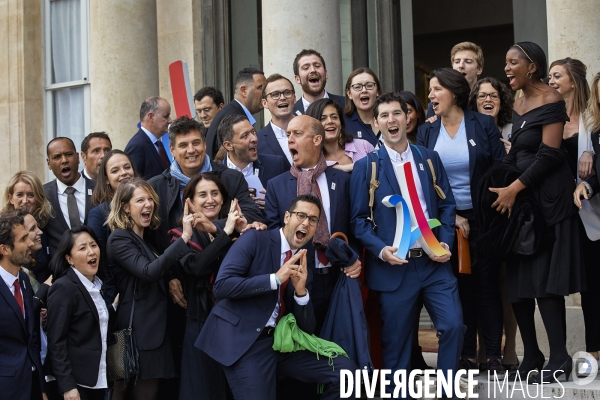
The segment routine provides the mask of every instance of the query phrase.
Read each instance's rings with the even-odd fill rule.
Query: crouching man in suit
[[[326,386],[322,399],[339,399],[340,387],[340,371],[346,369],[354,371],[357,367],[351,360],[343,356],[333,358],[333,368],[329,363],[329,359],[306,350],[288,353],[281,353],[273,350],[274,328],[282,315],[293,312],[298,328],[311,335],[315,326],[315,318],[307,285],[310,281],[306,258],[306,250],[300,250],[315,234],[320,216],[321,205],[319,199],[311,195],[301,195],[294,199],[285,215],[284,228],[267,231],[249,230],[239,238],[223,261],[214,285],[214,295],[219,300],[213,309],[195,345],[223,365],[229,384],[236,399],[276,399],[276,378],[287,376],[306,382],[321,383]]]

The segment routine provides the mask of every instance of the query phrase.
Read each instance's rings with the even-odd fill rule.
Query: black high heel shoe
[[[569,381],[572,370],[573,364],[571,358],[567,358],[567,360],[559,367],[553,370],[552,369],[540,370],[540,373],[536,375],[529,378],[529,384],[552,383],[558,382],[558,378],[564,374],[565,382]]]
[[[534,358],[533,362],[525,364],[525,362],[522,362],[517,371],[510,374],[508,379],[513,382],[517,377],[517,375],[523,380],[527,379],[529,372],[535,370],[541,371],[545,363],[545,358],[543,353],[539,352],[537,356]]]

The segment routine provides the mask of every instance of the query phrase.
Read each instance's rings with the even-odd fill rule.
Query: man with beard
[[[226,157],[219,163],[229,168],[239,171],[247,178],[254,175],[257,176],[265,189],[268,181],[273,178],[287,171],[284,158],[280,156],[265,154],[258,154],[257,148],[258,146],[257,134],[245,115],[237,115],[233,114],[225,117],[221,122],[219,128],[219,138],[227,152]],[[264,196],[265,192],[261,190],[261,193],[253,193],[255,202],[261,210],[264,209]]]
[[[272,74],[266,79],[262,95],[262,104],[265,109],[268,109],[271,115],[271,122],[257,133],[258,139],[258,150],[261,155],[266,154],[271,154],[284,157],[287,171],[292,166],[292,159],[288,147],[288,143],[286,131],[289,123],[294,116],[293,111],[293,106],[296,100],[293,84],[290,80],[279,74]]]
[[[57,249],[63,233],[69,229],[87,223],[87,217],[92,206],[91,196],[95,185],[95,181],[85,178],[78,172],[79,164],[79,155],[72,140],[66,137],[58,137],[51,140],[47,146],[47,162],[49,169],[55,174],[55,179],[43,185],[45,194],[53,208],[55,217],[50,219],[44,229],[48,239],[51,257]]]
[[[293,65],[293,69],[296,83],[302,86],[303,92],[303,96],[298,100],[294,106],[294,115],[300,115],[304,114],[311,103],[322,98],[331,98],[344,109],[346,99],[342,96],[331,94],[325,91],[325,87],[328,75],[324,59],[319,52],[311,49],[305,49],[296,55]]]
[[[265,81],[265,77],[263,72],[255,68],[244,68],[238,73],[235,84],[234,100],[218,112],[211,123],[206,136],[206,152],[213,160],[222,145],[218,137],[218,128],[221,121],[225,116],[234,114],[245,115],[253,126],[256,122],[253,115],[261,110],[261,96]]]
[[[33,293],[30,281],[26,273],[21,270],[21,265],[28,265],[31,261],[32,248],[34,243],[29,236],[29,231],[24,227],[24,218],[13,212],[0,217],[0,367],[0,392],[3,398],[19,400],[42,399],[42,392],[45,392],[45,384],[40,356],[39,327],[39,313],[35,313],[33,306]]]

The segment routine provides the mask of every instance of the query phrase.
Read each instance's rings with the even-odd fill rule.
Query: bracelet
[[[274,274],[275,279],[278,287],[280,287],[282,284],[281,280],[278,278],[276,274]]]
[[[592,150],[586,150],[582,152],[584,153],[588,153],[593,156],[595,155],[595,152]]]
[[[300,298],[305,297],[307,295],[308,291],[306,291],[304,295],[301,296],[296,293],[294,289],[294,296]]]

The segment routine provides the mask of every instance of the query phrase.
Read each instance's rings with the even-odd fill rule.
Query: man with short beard
[[[311,103],[322,98],[331,98],[343,108],[345,105],[345,97],[337,95],[331,94],[325,91],[325,87],[328,75],[324,59],[319,52],[312,49],[305,49],[296,55],[293,65],[295,80],[303,89],[303,96],[298,100],[294,106],[294,115],[300,115],[304,114]]]
[[[6,373],[0,374],[0,391],[2,398],[19,400],[42,399],[42,392],[46,391],[40,356],[39,327],[39,314],[35,313],[33,306],[33,293],[30,281],[26,273],[21,270],[21,265],[28,265],[31,261],[32,248],[34,243],[29,236],[29,232],[24,226],[24,218],[15,214],[0,217],[0,363]]]

